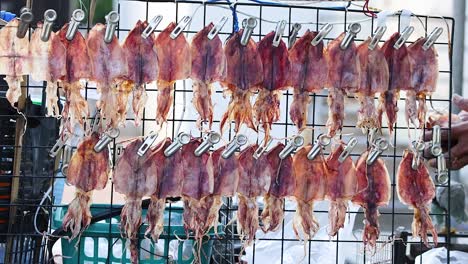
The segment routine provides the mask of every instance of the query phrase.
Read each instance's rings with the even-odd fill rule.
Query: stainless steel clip
[[[309,152],[307,156],[308,159],[311,160],[315,159],[322,149],[327,146],[331,143],[331,137],[325,134],[320,134],[317,138],[317,139],[314,145],[310,151]]]
[[[396,49],[398,49],[405,44],[405,43],[413,32],[414,31],[414,27],[412,26],[407,26],[402,32],[399,39],[396,41],[393,47]]]
[[[298,33],[302,27],[301,24],[297,23],[294,23],[292,26],[291,33],[290,31],[289,38],[288,47],[291,48],[294,44],[298,35]]]
[[[270,139],[265,146],[264,144],[263,146],[263,140],[259,145],[259,146],[254,153],[253,156],[255,159],[259,159],[262,154],[266,151],[273,141],[273,139]]]
[[[371,145],[373,145],[368,155],[366,162],[367,165],[372,165],[383,152],[387,149],[389,145],[387,140],[383,138],[379,138],[375,140],[375,142]]]
[[[185,145],[190,142],[191,137],[190,136],[190,135],[184,132],[181,132],[168,147],[164,150],[164,154],[166,157],[170,157],[184,145]]]
[[[440,184],[446,184],[448,181],[448,170],[446,166],[446,161],[444,155],[441,155],[437,157],[437,170],[436,181]]]
[[[143,157],[145,154],[155,141],[157,139],[158,135],[158,133],[150,133],[145,139],[140,147],[137,152],[138,156]]]
[[[120,19],[119,13],[115,11],[111,11],[105,18],[106,18],[106,28],[104,40],[107,43],[111,43],[114,36],[115,30]]]
[[[20,19],[19,17],[20,22],[18,27],[16,36],[21,39],[25,37],[26,33],[28,32],[30,23],[33,21],[34,17],[30,8],[24,7],[23,7],[20,12]]]
[[[346,158],[350,155],[355,146],[357,145],[358,141],[355,137],[352,137],[345,147],[343,151],[339,157],[338,160],[340,163],[344,162]]]
[[[103,134],[99,141],[98,141],[94,147],[94,151],[97,152],[101,152],[106,147],[107,147],[110,142],[119,136],[120,132],[121,131],[117,128],[113,128]]]
[[[221,139],[221,137],[219,133],[212,131],[205,134],[204,139],[204,141],[196,148],[194,152],[195,156],[199,157],[200,156],[207,151],[211,147],[215,144],[217,144]]]
[[[164,18],[160,15],[156,15],[158,16],[153,17],[153,19],[149,22],[147,26],[143,31],[141,34],[141,36],[145,39],[147,39],[150,35],[157,27],[162,20]]]
[[[441,139],[441,129],[439,125],[435,125],[433,128],[432,143],[431,149],[431,153],[436,157],[440,156],[442,154]]]
[[[416,141],[418,142],[413,142],[414,154],[412,162],[412,168],[413,170],[417,170],[420,164],[422,156],[422,152],[424,151],[425,145],[423,141]]]
[[[228,17],[227,16],[223,16],[218,22],[210,31],[207,36],[208,38],[208,39],[212,40],[219,32],[224,26],[227,21],[228,21]]]
[[[361,30],[361,25],[358,23],[351,23],[348,27],[348,33],[347,31],[340,45],[340,48],[343,50],[347,49],[350,44]]]
[[[241,45],[245,46],[247,45],[255,27],[257,26],[257,21],[255,18],[251,17],[249,18],[244,20],[243,23],[244,28],[243,31],[240,42],[241,42]]]
[[[177,38],[186,26],[190,23],[191,19],[191,17],[189,16],[184,16],[179,22],[172,32],[171,31],[170,37],[173,39]]]
[[[234,137],[234,138],[223,151],[221,155],[224,159],[227,159],[231,157],[234,153],[236,151],[240,149],[240,147],[246,144],[248,140],[246,136],[242,134],[239,134]]]
[[[68,29],[66,33],[66,39],[70,41],[73,40],[74,37],[76,33],[81,22],[84,20],[85,16],[85,12],[81,9],[77,9],[73,11],[70,23],[69,24]]]
[[[375,48],[378,44],[386,31],[387,27],[385,26],[380,26],[378,27],[377,27],[374,33],[374,35],[371,40],[371,41],[368,46],[368,49],[371,50],[375,49]]]
[[[426,40],[422,47],[425,51],[427,50],[433,45],[443,32],[443,29],[440,27],[436,27],[430,34],[426,39]]]
[[[317,46],[329,33],[333,28],[333,25],[328,23],[323,26],[322,27],[319,32],[316,36],[311,42],[311,43],[313,46]]]
[[[49,9],[44,12],[44,22],[42,28],[41,35],[41,39],[43,42],[47,42],[49,40],[52,29],[52,27],[54,23],[57,18],[57,14],[56,11],[52,9]]]
[[[66,143],[68,140],[70,136],[69,135],[62,136],[60,136],[56,143],[54,145],[49,152],[49,156],[53,158],[55,158],[56,157],[58,153]]]
[[[286,20],[282,20],[278,22],[275,31],[275,35],[273,39],[272,44],[274,47],[278,47],[281,41],[285,29],[287,24]]]
[[[65,146],[63,151],[62,154],[62,160],[61,173],[65,176],[67,176],[68,171],[69,163],[74,152],[72,147],[70,146]]]
[[[299,135],[297,135],[295,136],[289,140],[287,144],[279,154],[280,159],[283,159],[290,155],[291,153],[304,144],[304,140],[303,136]]]

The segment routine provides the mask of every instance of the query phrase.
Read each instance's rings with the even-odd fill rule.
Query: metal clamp
[[[209,148],[218,143],[221,139],[221,137],[219,133],[212,131],[204,135],[204,139],[202,143],[196,148],[194,152],[195,156],[199,157],[200,156],[208,150],[209,150]]]
[[[228,17],[227,16],[223,16],[218,22],[210,31],[207,36],[209,40],[211,40],[215,38],[215,37],[220,31],[224,26],[227,21],[228,21]]]
[[[317,46],[331,31],[333,29],[333,25],[328,23],[321,28],[319,32],[316,36],[311,42],[311,43],[313,46]]]
[[[412,168],[413,170],[417,170],[419,167],[422,156],[423,150],[424,152],[425,145],[423,141],[415,141],[414,143],[413,141],[414,154],[412,162]]]
[[[113,128],[111,129],[105,133],[103,135],[99,141],[98,141],[94,147],[94,151],[98,153],[102,151],[106,147],[107,147],[110,142],[119,136],[120,132],[121,131],[117,128]]]
[[[179,22],[172,32],[171,32],[170,36],[172,39],[176,39],[187,25],[191,22],[191,17],[189,16],[184,16]]]
[[[145,39],[147,39],[157,27],[162,20],[164,16],[158,15],[154,17],[153,18],[150,22],[149,22],[147,26],[143,31],[141,34],[141,36]]]
[[[147,136],[138,150],[137,153],[140,157],[144,156],[145,154],[155,141],[157,139],[158,135],[158,133],[152,133],[151,131],[150,135]]]
[[[439,125],[435,125],[433,128],[433,130],[431,152],[435,157],[437,157],[441,155],[443,151],[442,152],[441,141],[441,129]]]
[[[339,157],[338,160],[340,163],[344,162],[346,158],[350,155],[355,146],[357,145],[358,141],[355,137],[352,137],[345,147],[343,151]]]
[[[45,42],[46,42],[49,40],[51,32],[52,32],[52,27],[54,23],[57,18],[57,14],[55,10],[51,9],[49,9],[44,12],[44,22],[42,27],[41,36],[40,36],[42,41]]]
[[[245,46],[247,45],[255,27],[257,26],[257,21],[255,18],[251,17],[249,18],[244,20],[243,23],[242,22],[244,28],[242,36],[240,41],[241,45]]]
[[[320,134],[317,138],[314,145],[307,155],[307,157],[310,161],[311,160],[315,159],[320,152],[322,150],[331,143],[331,137],[325,134]]]
[[[436,27],[430,34],[426,39],[426,40],[422,47],[425,51],[429,49],[433,45],[443,32],[443,29],[440,27]]]
[[[55,158],[60,150],[61,150],[66,143],[70,137],[68,134],[64,136],[60,136],[56,143],[54,145],[49,152],[49,156],[53,158]]]
[[[373,145],[371,149],[367,158],[366,163],[368,165],[372,165],[382,153],[386,150],[387,150],[389,145],[387,140],[383,138],[379,138],[371,145]]]
[[[446,184],[448,181],[448,170],[446,166],[446,161],[444,155],[441,155],[437,157],[437,168],[436,181],[440,184]]]
[[[348,33],[347,31],[340,45],[340,48],[343,50],[347,49],[356,36],[361,30],[361,25],[358,23],[351,23],[348,27]]]
[[[289,140],[287,144],[279,154],[280,159],[283,159],[290,155],[291,153],[304,144],[304,140],[303,136],[299,135],[297,135],[295,136]]]
[[[387,29],[387,27],[385,26],[380,26],[378,27],[377,27],[372,38],[370,44],[369,42],[368,49],[370,50],[374,50],[376,46],[377,46]]]
[[[400,47],[403,46],[413,32],[414,31],[414,27],[412,26],[407,26],[402,32],[399,38],[395,43],[393,47],[396,49],[402,48]]]
[[[81,9],[77,9],[73,11],[70,23],[69,24],[68,29],[66,33],[66,39],[70,41],[72,41],[76,33],[81,22],[84,20],[85,16],[85,12]]]
[[[115,11],[111,11],[108,15],[105,16],[106,22],[106,28],[104,40],[107,43],[111,43],[114,36],[115,31],[118,23],[120,19],[119,13]]]
[[[223,151],[221,155],[224,159],[228,159],[229,158],[233,155],[235,151],[239,150],[241,146],[245,145],[248,141],[247,137],[246,136],[242,134],[239,134],[234,137],[234,138]]]
[[[297,23],[294,23],[292,26],[291,32],[290,32],[289,37],[289,41],[288,43],[290,49],[294,44],[298,35],[299,32],[302,27],[301,24]]]
[[[279,46],[287,24],[286,20],[282,20],[278,22],[275,31],[275,35],[273,39],[272,44],[274,47],[278,47]]]
[[[67,176],[68,172],[69,163],[74,152],[73,148],[70,146],[65,146],[63,151],[62,154],[62,165],[60,170],[63,175],[66,176]]]
[[[255,159],[259,159],[262,154],[266,151],[273,141],[273,139],[270,139],[264,146],[263,143],[265,141],[262,141],[259,145],[259,146],[254,153],[253,156]]]
[[[19,25],[18,27],[16,36],[21,39],[25,37],[26,33],[28,32],[30,23],[33,21],[34,17],[30,8],[26,7],[23,7],[20,12]]]
[[[188,144],[190,142],[191,136],[188,134],[184,132],[181,132],[168,147],[164,150],[164,154],[166,157],[170,157],[184,145]]]

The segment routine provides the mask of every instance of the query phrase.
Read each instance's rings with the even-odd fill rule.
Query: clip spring
[[[66,33],[66,39],[70,41],[72,41],[76,33],[81,22],[84,20],[85,16],[85,12],[81,9],[77,9],[73,11],[70,23],[69,24],[68,29]]]
[[[257,21],[255,18],[251,17],[249,18],[244,20],[243,23],[244,28],[242,36],[240,41],[241,45],[245,46],[247,45],[255,27],[257,26]]]
[[[110,142],[119,136],[120,132],[120,130],[116,128],[113,128],[108,131],[109,132],[104,133],[100,140],[98,141],[94,147],[94,151],[98,153],[102,151],[106,147],[107,147]]]
[[[287,24],[286,20],[282,20],[277,23],[277,24],[275,32],[275,35],[273,39],[272,44],[274,47],[278,47],[280,45],[281,39],[283,35]]]
[[[224,26],[227,21],[228,21],[228,17],[227,16],[223,16],[218,22],[210,31],[207,36],[209,40],[211,40],[215,38],[216,36]]]
[[[219,133],[212,131],[204,135],[204,141],[196,148],[194,152],[195,156],[199,157],[200,156],[204,153],[209,150],[209,148],[218,143],[221,139],[221,137]]]
[[[47,42],[49,40],[51,33],[53,24],[57,18],[57,14],[55,10],[51,9],[49,9],[44,12],[44,21],[41,33],[41,39],[43,42]]]
[[[311,43],[313,46],[317,46],[329,33],[333,28],[333,25],[328,23],[321,28],[319,32],[316,36],[311,42]]]
[[[299,135],[297,135],[295,136],[289,140],[287,144],[279,154],[280,159],[284,159],[288,156],[294,151],[298,148],[302,146],[304,144],[304,140],[303,136]]]
[[[184,132],[181,132],[168,147],[164,150],[164,154],[166,157],[170,157],[171,156],[175,153],[184,145],[188,144],[190,141],[190,135]]]
[[[288,43],[290,49],[294,44],[298,35],[299,32],[302,27],[301,24],[297,23],[294,23],[292,26],[291,32],[290,32],[289,37],[289,41]]]
[[[425,42],[422,47],[423,49],[423,50],[427,51],[429,48],[433,46],[433,45],[443,32],[443,29],[440,27],[436,27],[430,34],[427,38]]]
[[[145,39],[147,39],[151,34],[157,27],[162,20],[164,18],[160,15],[158,15],[154,17],[153,18],[148,24],[146,28],[145,28],[141,34],[141,36]]]
[[[107,25],[106,23],[106,28],[104,40],[107,44],[111,43],[114,36],[115,30],[120,19],[120,18],[119,14],[115,11],[111,11],[105,18],[106,18]]]
[[[373,51],[378,44],[386,31],[387,27],[385,26],[380,26],[378,27],[377,27],[372,38],[370,44],[369,42],[368,49]]]
[[[189,16],[184,16],[179,22],[172,32],[171,32],[170,36],[172,39],[176,39],[187,25],[191,22],[191,17]]]
[[[320,134],[317,138],[314,145],[307,155],[307,157],[310,161],[311,160],[315,159],[322,149],[329,145],[331,142],[331,137],[325,134]]]
[[[350,155],[355,146],[357,145],[358,141],[355,137],[352,137],[347,144],[343,151],[340,155],[338,159],[338,160],[340,163],[344,162],[346,158]]]
[[[375,142],[371,145],[373,145],[368,155],[366,162],[367,165],[372,165],[382,153],[386,150],[387,150],[389,145],[387,140],[383,138],[379,138],[375,140]]]
[[[223,151],[221,155],[224,159],[227,159],[231,157],[234,153],[236,151],[242,146],[246,144],[248,141],[248,140],[246,136],[242,134],[239,134],[234,137],[234,138]]]
[[[412,162],[412,168],[413,170],[417,170],[419,167],[421,161],[422,155],[423,150],[424,152],[425,145],[423,141],[416,141],[418,142],[413,142],[414,154]]]
[[[137,155],[141,157],[145,155],[145,154],[155,141],[157,139],[158,135],[158,133],[150,133],[150,135],[146,137],[139,149],[138,148]]]
[[[361,25],[358,23],[353,23],[348,26],[348,33],[347,31],[340,45],[340,48],[343,50],[347,49],[356,36],[361,30]]]
[[[414,31],[414,27],[412,26],[407,26],[402,32],[399,38],[395,43],[393,47],[396,49],[402,48],[400,47],[403,46],[413,32]]]
[[[59,137],[59,138],[57,141],[54,145],[49,152],[49,156],[53,158],[55,158],[60,150],[61,150],[66,143],[70,137],[68,134],[63,137]]]
[[[20,22],[18,27],[16,36],[21,39],[24,38],[29,29],[29,24],[33,21],[34,17],[30,8],[24,7],[23,7],[20,12]]]
[[[254,153],[253,156],[255,159],[259,159],[262,154],[266,151],[273,141],[273,139],[270,139],[265,146],[264,144],[263,146],[263,140],[259,145],[259,146]]]

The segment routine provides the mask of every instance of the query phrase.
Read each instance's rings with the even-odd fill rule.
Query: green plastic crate
[[[88,263],[130,263],[129,257],[130,253],[125,242],[121,237],[119,226],[120,220],[120,216],[98,222],[91,225],[84,231],[81,237],[78,251],[75,246],[78,242],[78,238],[71,241],[65,238],[60,239],[62,248],[63,264]],[[179,241],[175,236],[185,240],[186,236],[182,220],[183,208],[172,206],[170,217],[171,215],[170,227],[171,237],[167,236],[169,230],[169,226],[164,227],[164,231],[158,243],[151,243],[149,239],[140,239],[140,259],[140,263],[166,263],[167,259],[159,256],[168,256],[175,263],[190,263],[194,260],[193,247],[198,247],[193,239]],[[211,238],[215,235],[213,227],[202,242],[200,256],[202,264],[208,264],[211,257],[213,242]],[[53,230],[61,227],[63,218],[68,208],[67,206],[57,208],[54,213],[52,225]],[[93,215],[101,212],[110,211],[110,206],[102,204],[92,204],[91,211]],[[167,209],[164,215],[164,222],[166,226],[169,222],[169,212]],[[142,237],[147,226],[145,223],[140,229],[140,237]],[[218,224],[218,234],[223,235],[223,226]],[[146,209],[143,209],[142,219],[146,218]],[[111,251],[108,250],[109,244],[109,240],[111,240]],[[151,254],[141,249],[141,247],[153,253]]]

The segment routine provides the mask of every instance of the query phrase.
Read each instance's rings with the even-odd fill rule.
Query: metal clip
[[[164,150],[164,154],[166,157],[170,157],[171,156],[183,146],[190,142],[191,136],[188,134],[184,132],[181,132],[168,147]]]
[[[266,151],[273,141],[273,139],[270,139],[265,146],[264,144],[263,146],[263,140],[259,145],[259,146],[255,152],[254,152],[253,156],[255,159],[259,159],[262,154]]]
[[[405,43],[410,36],[413,32],[414,31],[414,27],[412,26],[407,26],[402,32],[399,39],[396,41],[393,47],[396,49],[398,49],[405,44]]]
[[[348,27],[348,33],[347,31],[340,45],[340,48],[343,50],[347,49],[350,44],[361,30],[361,25],[358,23],[351,23]]]
[[[68,171],[69,163],[74,152],[72,147],[70,146],[65,146],[63,151],[62,154],[62,165],[60,170],[63,175],[66,176],[67,176]]]
[[[221,137],[219,133],[212,131],[205,134],[204,139],[204,141],[196,148],[194,152],[195,156],[199,157],[200,156],[204,153],[212,146],[215,144],[217,144],[221,139]]]
[[[442,155],[441,155],[437,157],[437,170],[436,181],[440,184],[446,184],[448,181],[448,171],[446,165],[445,157]]]
[[[227,21],[228,21],[228,17],[227,16],[223,16],[218,22],[210,31],[207,36],[209,40],[212,40],[219,32],[224,26]]]
[[[311,43],[313,46],[317,46],[329,33],[333,28],[333,25],[328,23],[321,28],[319,32],[316,36],[311,42]]]
[[[170,36],[172,39],[176,39],[187,25],[190,23],[191,19],[191,17],[189,16],[184,16],[179,22],[172,32],[171,32]]]
[[[107,43],[111,43],[114,36],[115,30],[120,19],[119,13],[115,11],[111,11],[105,18],[106,18],[106,23],[107,21],[105,34],[104,41]]]
[[[123,154],[124,150],[124,146],[121,144],[116,144],[115,147],[114,152],[115,150],[115,156],[117,161]]]
[[[291,32],[290,32],[289,37],[289,41],[288,43],[290,49],[294,44],[298,35],[298,33],[302,27],[301,24],[298,23],[294,23],[292,26]]]
[[[299,135],[294,136],[291,140],[289,140],[287,144],[279,154],[280,159],[283,159],[290,155],[291,153],[304,144],[304,140],[303,136]]]
[[[339,157],[338,160],[340,163],[344,162],[346,158],[350,155],[355,146],[357,145],[358,141],[355,137],[352,137],[348,143],[345,147],[343,151]]]
[[[16,36],[21,39],[24,38],[29,29],[29,24],[33,21],[34,17],[30,8],[24,7],[23,7],[20,12],[20,22],[18,27]]]
[[[81,9],[77,9],[73,11],[71,19],[69,24],[68,29],[66,33],[66,39],[70,41],[72,41],[76,33],[81,22],[84,20],[85,16],[85,12]]]
[[[244,20],[242,24],[243,24],[244,27],[242,36],[240,41],[241,45],[245,46],[247,45],[255,27],[257,26],[257,21],[255,18],[251,17],[249,18]]]
[[[248,140],[246,136],[242,134],[238,134],[238,135],[234,137],[234,138],[223,151],[221,155],[224,159],[227,159],[231,157],[234,153],[236,151],[242,146],[246,144]]]
[[[68,140],[70,136],[69,135],[62,136],[60,136],[56,143],[54,145],[49,152],[49,156],[53,158],[55,158],[56,157],[58,153],[66,143]]]
[[[430,34],[426,39],[426,40],[422,47],[425,51],[427,50],[433,45],[443,32],[443,29],[440,27],[436,27]]]
[[[366,161],[367,166],[368,165],[372,165],[383,152],[384,151],[387,149],[388,149],[388,145],[389,145],[387,140],[383,138],[378,138],[373,144],[373,146],[370,151]]]
[[[141,34],[141,36],[145,39],[147,39],[151,34],[157,27],[162,20],[164,18],[160,15],[158,15],[154,17],[153,18],[148,24],[146,28],[145,28]]]
[[[331,142],[331,137],[325,134],[320,134],[317,138],[317,139],[314,145],[307,155],[307,157],[309,160],[313,160],[320,152],[324,147],[328,146]]]
[[[98,141],[94,147],[94,151],[98,153],[102,151],[110,142],[119,136],[120,132],[120,130],[116,128],[113,128],[108,131],[109,132],[104,133],[100,140]]]
[[[157,139],[158,135],[158,133],[149,133],[151,134],[147,136],[140,147],[137,152],[138,156],[142,157],[142,156],[146,155],[145,154],[155,141]]]
[[[49,40],[52,29],[52,27],[54,23],[57,18],[57,14],[56,11],[52,9],[49,9],[44,12],[44,22],[42,28],[41,35],[41,39],[43,42],[47,42]]]
[[[412,168],[413,170],[417,170],[420,164],[420,160],[422,157],[422,152],[424,151],[425,145],[423,141],[416,141],[418,142],[413,142],[414,154],[412,162]]]
[[[100,112],[99,110],[96,110],[96,114],[95,114],[93,122],[92,121],[91,129],[93,133],[98,133],[99,131],[101,121],[101,117]]]
[[[435,125],[433,128],[432,144],[431,149],[431,153],[436,157],[440,156],[442,154],[441,139],[441,129],[439,125]]]
[[[286,27],[287,23],[285,20],[282,20],[278,22],[275,30],[275,35],[273,39],[272,44],[274,47],[278,47],[280,43]]]
[[[381,26],[377,27],[374,33],[374,35],[371,40],[371,41],[368,46],[368,49],[371,50],[375,49],[375,48],[378,44],[383,36],[387,29],[387,27],[385,26]]]

